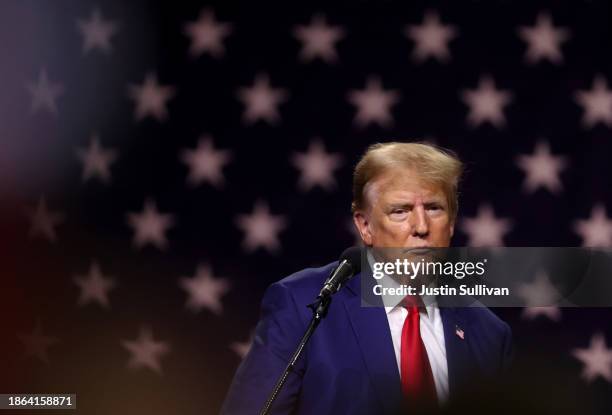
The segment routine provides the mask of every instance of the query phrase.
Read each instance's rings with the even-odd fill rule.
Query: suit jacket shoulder
[[[294,291],[302,295],[313,294],[317,295],[323,283],[327,278],[332,270],[339,262],[335,261],[323,266],[314,268],[306,268],[296,272],[272,284],[271,287],[278,285]]]

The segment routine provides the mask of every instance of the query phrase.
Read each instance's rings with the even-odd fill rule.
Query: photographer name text
[[[447,285],[439,286],[427,286],[423,285],[419,287],[416,286],[402,285],[395,287],[384,287],[380,285],[374,285],[373,290],[374,294],[380,296],[412,296],[416,295],[423,296],[455,296],[459,295],[466,296],[510,296],[509,288],[503,287],[489,287],[485,284],[479,284],[472,286],[463,284],[458,287],[452,287]]]

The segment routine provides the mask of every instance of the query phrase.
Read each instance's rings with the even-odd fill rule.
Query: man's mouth
[[[417,248],[406,248],[404,252],[409,254],[416,255],[427,255],[431,253],[433,249],[426,247],[419,247]]]

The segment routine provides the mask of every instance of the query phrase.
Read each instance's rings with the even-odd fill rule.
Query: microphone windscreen
[[[346,260],[350,263],[355,275],[361,271],[361,258],[363,249],[360,247],[354,246],[348,248],[341,254],[340,258],[340,262]]]

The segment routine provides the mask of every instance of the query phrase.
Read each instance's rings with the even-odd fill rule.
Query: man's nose
[[[422,237],[427,235],[429,230],[428,219],[426,215],[425,210],[423,206],[417,206],[413,209],[412,216],[412,221],[411,225],[412,235]]]

